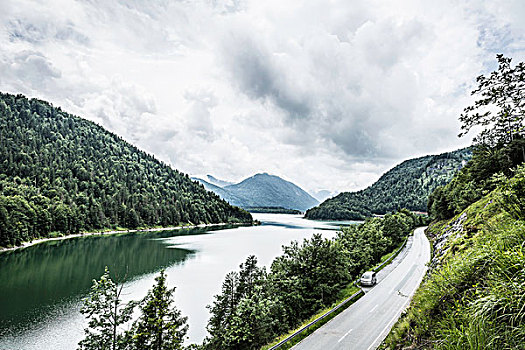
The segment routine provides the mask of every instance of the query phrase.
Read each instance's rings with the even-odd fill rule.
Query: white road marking
[[[339,342],[340,342],[354,329],[351,329],[343,335],[338,341]]]
[[[378,304],[376,304],[369,312],[371,313],[372,312],[378,307]]]
[[[409,295],[409,296],[406,301],[401,308],[388,323],[385,328],[381,331],[379,335],[372,343],[367,350],[371,350],[378,341],[379,340],[383,337],[383,333],[390,329],[403,312],[411,300],[414,294],[419,287],[420,284],[425,274],[423,274],[418,280],[418,282],[415,287]]]

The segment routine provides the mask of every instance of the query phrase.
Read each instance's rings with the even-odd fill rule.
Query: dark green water
[[[109,236],[89,236],[43,243],[23,249],[0,254],[0,350],[73,349],[82,337],[86,321],[79,312],[83,298],[88,292],[93,280],[99,278],[107,265],[115,279],[126,279],[123,300],[140,300],[152,286],[154,277],[162,267],[166,269],[168,286],[176,288],[175,303],[188,318],[190,329],[188,334],[190,342],[201,342],[206,334],[205,326],[209,316],[206,305],[211,303],[215,294],[219,293],[223,278],[228,272],[233,270],[251,254],[255,254],[262,265],[269,265],[274,257],[281,253],[281,246],[310,236],[315,232],[321,232],[328,237],[333,236],[338,224],[308,221],[294,215],[278,214],[255,214],[263,225],[250,227],[201,229],[124,234]]]
[[[39,316],[45,316],[45,310],[77,296],[87,294],[94,278],[99,278],[104,271],[105,266],[109,267],[114,278],[129,280],[181,262],[191,257],[195,251],[184,249],[168,249],[153,238],[160,238],[180,235],[203,234],[205,230],[196,230],[166,231],[151,233],[136,233],[107,236],[92,236],[48,242],[23,249],[0,254],[0,279],[1,283],[0,306],[0,337],[8,330],[19,325],[39,321]]]

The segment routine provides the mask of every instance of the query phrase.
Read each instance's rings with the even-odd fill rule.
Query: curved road
[[[401,254],[399,264],[385,276],[378,275],[378,285],[368,290],[366,294],[354,304],[292,348],[296,350],[337,349],[367,350],[376,348],[386,336],[395,322],[408,305],[411,298],[421,281],[427,269],[426,264],[430,259],[430,244],[424,233],[424,228],[417,228],[410,243],[409,238],[405,254]]]

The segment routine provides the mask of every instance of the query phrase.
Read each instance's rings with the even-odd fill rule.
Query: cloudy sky
[[[259,172],[269,172],[294,182],[312,192],[323,189],[337,191],[361,189],[372,183],[387,169],[407,158],[452,150],[470,144],[470,138],[458,139],[458,115],[471,100],[470,93],[476,76],[494,69],[496,53],[503,53],[520,62],[525,58],[525,1],[451,1],[247,0],[83,0],[0,0],[0,91],[23,94],[47,100],[68,111],[94,121],[184,172],[194,175],[212,174],[227,180],[239,180]]]

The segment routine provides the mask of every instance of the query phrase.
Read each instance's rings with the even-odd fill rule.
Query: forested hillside
[[[305,216],[309,219],[324,220],[336,220],[361,219],[377,214],[384,214],[402,208],[417,211],[427,211],[428,197],[436,187],[447,184],[458,170],[471,158],[471,152],[469,148],[443,154],[426,156],[405,161],[382,175],[379,180],[366,189],[356,192],[344,192],[307,211]]]
[[[159,161],[96,124],[69,114],[43,101],[8,94],[0,93],[0,246],[16,245],[35,238],[48,236],[52,232],[69,233],[119,227],[134,228],[142,226],[169,226],[186,223],[252,222],[251,214],[232,206],[176,170]]]

